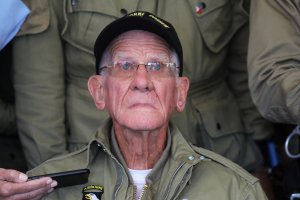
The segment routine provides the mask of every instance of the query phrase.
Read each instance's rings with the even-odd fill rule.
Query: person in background
[[[28,15],[30,11],[24,3],[20,0],[13,0],[9,1],[0,1],[0,20],[1,24],[0,29],[0,50],[2,50],[14,37],[17,33]],[[16,132],[16,122],[14,105],[7,102],[5,96],[4,98],[1,93],[0,98],[0,133],[3,134],[10,135]],[[7,83],[0,82],[4,85],[7,85]],[[0,66],[3,67],[5,66]]]
[[[14,85],[16,97],[16,107],[18,127],[29,169],[50,158],[76,150],[86,145],[92,137],[99,124],[103,123],[108,115],[105,111],[99,112],[94,109],[93,101],[88,92],[86,85],[87,80],[93,73],[93,44],[99,32],[109,23],[116,19],[136,10],[144,10],[170,21],[178,31],[184,50],[184,75],[188,76],[191,82],[185,111],[181,113],[175,113],[172,120],[178,127],[186,139],[193,144],[209,149],[226,157],[240,165],[250,172],[255,173],[262,164],[262,156],[254,141],[268,138],[273,132],[273,126],[262,118],[254,106],[249,93],[246,60],[248,41],[248,0],[231,0],[227,2],[222,0],[208,1],[163,1],[145,0],[135,1],[61,0],[33,0],[26,1],[32,12],[14,43]]]
[[[172,25],[166,21],[150,13],[142,11],[135,11],[111,23],[103,29],[96,41],[94,51],[97,75],[91,76],[88,81],[88,87],[98,110],[107,109],[110,117],[99,129],[95,136],[86,147],[70,154],[49,160],[32,170],[28,172],[29,176],[81,168],[86,168],[90,169],[90,175],[87,183],[73,186],[57,188],[46,196],[45,199],[62,199],[66,200],[83,199],[162,199],[170,200],[177,199],[195,199],[258,200],[267,199],[257,179],[232,162],[210,151],[192,145],[187,142],[173,123],[169,123],[171,116],[175,111],[182,112],[185,105],[189,83],[188,77],[182,76],[183,66],[183,60],[181,44]]]
[[[254,101],[262,115],[266,118],[274,122],[293,124],[300,124],[300,72],[299,68],[300,64],[300,44],[299,39],[300,21],[299,4],[292,1],[266,0],[252,1],[251,10],[250,37],[248,63],[249,79],[250,90]]]
[[[0,24],[1,22],[0,31],[0,138],[0,160],[2,160],[0,167],[14,167],[26,170],[26,166],[24,158],[20,144],[18,139],[17,130],[15,109],[14,98],[14,92],[12,84],[11,63],[11,41],[17,33],[23,23],[28,15],[30,11],[26,5],[20,0],[13,0],[9,1],[0,1]]]
[[[30,12],[30,11],[26,5],[20,0],[11,0],[9,1],[1,1],[0,4],[0,21],[2,25],[0,28],[0,50],[1,50],[12,40],[19,30],[21,26]]]
[[[38,199],[42,196],[51,191],[51,184],[54,188],[58,183],[53,182],[51,178],[45,178],[26,183],[27,179],[28,178],[26,174],[10,169],[6,169],[0,168],[0,200],[7,200],[12,199],[16,200],[20,199],[25,200],[33,200]],[[14,38],[22,24],[26,18],[30,11],[26,6],[21,0],[11,0],[7,1],[0,1],[0,20],[1,24],[0,29],[0,51]],[[0,134],[10,135],[16,132],[15,119],[14,105],[8,104],[1,95],[0,104]]]
[[[250,32],[248,61],[249,83],[251,94],[255,104],[263,116],[269,120],[278,123],[284,123],[283,126],[287,126],[298,125],[287,138],[285,145],[287,155],[291,156],[290,152],[294,153],[299,152],[299,137],[292,137],[292,135],[296,135],[299,130],[300,118],[300,67],[300,11],[300,5],[298,1],[276,0],[261,0],[257,1],[252,1],[251,5],[250,20]],[[284,192],[290,195],[290,200],[300,196],[299,192],[300,186],[300,160],[291,160],[287,157],[287,162],[283,172]]]

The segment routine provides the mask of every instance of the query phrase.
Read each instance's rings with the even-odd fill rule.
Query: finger
[[[18,191],[20,191],[20,193],[25,193],[30,192],[34,190],[44,189],[49,190],[51,187],[52,182],[53,184],[53,180],[49,177],[46,177],[42,178],[28,181],[25,183],[19,183],[19,186]]]
[[[23,182],[27,181],[28,178],[27,175],[21,172],[14,170],[10,169],[6,169],[0,168],[0,180],[2,180],[10,182]]]
[[[51,188],[52,188],[51,184],[55,185],[52,179],[48,177],[46,177],[44,178],[38,179],[26,182],[21,183],[1,182],[0,183],[0,196],[12,196],[18,194],[24,194],[41,189],[43,189],[47,191]]]

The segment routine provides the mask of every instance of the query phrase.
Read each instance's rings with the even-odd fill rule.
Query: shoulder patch
[[[99,185],[88,185],[83,188],[82,193],[83,195],[82,200],[101,200],[102,196],[102,195],[104,192],[104,187]]]

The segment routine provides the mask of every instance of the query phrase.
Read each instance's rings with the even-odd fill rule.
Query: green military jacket
[[[299,11],[300,7],[298,1],[264,0],[252,1],[251,22],[251,28],[248,63],[249,63],[249,81],[253,99],[263,116],[275,122],[300,124],[300,72],[299,68],[300,64],[300,45],[299,41],[300,35],[299,31],[300,27],[300,15]]]
[[[206,150],[189,145],[175,126],[171,125],[169,129],[168,137],[166,147],[160,159],[146,178],[146,184],[143,189],[140,199],[154,200],[197,199],[249,200],[260,200],[267,199],[257,179],[232,162],[216,154]],[[104,200],[121,199],[135,199],[136,186],[133,185],[132,179],[116,143],[112,129],[112,121],[108,122],[97,133],[95,138],[84,148],[73,153],[47,161],[29,172],[28,175],[35,175],[84,168],[90,169],[90,173],[88,183],[80,185],[56,189],[43,199],[54,200],[62,199],[67,200],[81,199],[88,188],[99,188],[93,192],[101,192],[102,194],[100,199]]]
[[[89,142],[98,126],[107,117],[107,113],[97,111],[87,89],[87,81],[89,76],[95,73],[95,63],[93,55],[94,41],[102,29],[111,22],[127,13],[137,10],[143,10],[151,12],[171,22],[177,31],[182,43],[184,55],[183,73],[190,78],[191,83],[185,110],[172,119],[178,126],[185,137],[194,144],[214,151],[232,160],[249,170],[253,170],[261,161],[261,156],[251,138],[260,139],[264,138],[272,133],[272,128],[260,115],[252,102],[248,87],[246,61],[248,34],[248,14],[244,0],[174,0],[87,0],[25,0],[33,10],[14,43],[14,83],[16,94],[16,109],[20,136],[30,168],[51,157],[77,149],[85,145]]]

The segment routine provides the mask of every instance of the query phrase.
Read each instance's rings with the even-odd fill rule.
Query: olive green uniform
[[[267,199],[260,185],[258,180],[240,167],[228,160],[212,152],[189,145],[175,126],[171,124],[168,136],[166,147],[161,157],[152,170],[146,178],[146,184],[143,188],[141,199],[154,200],[195,199],[212,199],[235,200],[258,200]],[[55,200],[60,199],[68,200],[81,199],[83,188],[92,185],[98,187],[102,187],[102,200],[123,199],[135,199],[136,186],[134,186],[132,179],[116,142],[113,131],[111,129],[112,125],[111,121],[104,125],[86,147],[70,154],[49,160],[29,172],[28,175],[36,175],[69,170],[74,169],[89,168],[91,172],[89,176],[88,183],[80,185],[56,189],[43,199]]]
[[[253,99],[263,116],[275,122],[300,124],[300,72],[299,68],[300,64],[300,32],[300,12],[299,14],[300,3],[292,1],[270,0],[260,0],[252,2],[251,21],[251,28],[248,63],[249,61],[249,81]]]
[[[267,137],[273,130],[267,122],[260,116],[251,100],[248,85],[246,61],[248,34],[248,14],[244,7],[242,0],[210,0],[199,2],[195,0],[186,1],[182,0],[127,0],[117,1],[91,0],[87,1],[81,0],[35,0],[30,2],[35,6],[30,17],[20,33],[20,37],[15,41],[14,52],[14,73],[16,96],[16,109],[21,137],[29,165],[34,166],[43,161],[56,155],[75,150],[84,145],[90,140],[98,126],[107,117],[107,113],[97,111],[87,89],[87,80],[90,75],[95,74],[93,51],[94,40],[105,26],[125,13],[137,10],[143,10],[151,12],[173,24],[182,42],[184,57],[184,74],[190,78],[191,84],[185,111],[175,116],[174,120],[185,137],[194,144],[215,151],[239,164],[248,170],[252,170],[261,162],[261,156],[251,138],[260,139]],[[49,9],[44,6],[48,3]],[[194,6],[198,8],[197,13]]]

